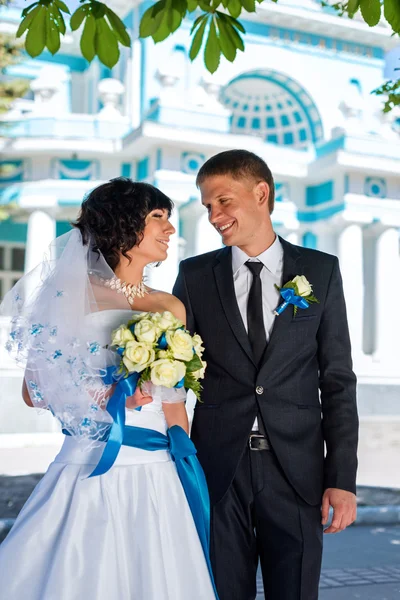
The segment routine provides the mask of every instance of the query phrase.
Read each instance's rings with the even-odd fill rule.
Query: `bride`
[[[176,232],[169,219],[173,205],[169,198],[151,185],[118,178],[96,188],[86,197],[74,228],[52,244],[48,258],[31,273],[23,277],[4,299],[1,312],[12,317],[12,326],[8,349],[25,368],[22,399],[30,406],[50,410],[60,422],[66,436],[61,450],[21,511],[9,535],[0,547],[0,589],[7,600],[210,600],[217,598],[211,572],[207,544],[203,543],[174,461],[169,449],[146,449],[123,444],[112,467],[99,475],[93,472],[101,461],[109,440],[113,421],[106,408],[116,386],[106,384],[102,375],[119,360],[109,347],[112,332],[138,312],[169,312],[185,323],[185,307],[175,296],[149,288],[142,279],[145,265],[166,260],[170,236]],[[159,387],[149,384],[142,391],[138,390],[126,400],[125,422],[128,430],[143,428],[164,434],[176,424],[188,432],[184,390]]]

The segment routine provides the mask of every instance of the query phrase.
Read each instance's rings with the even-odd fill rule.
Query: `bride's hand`
[[[143,406],[152,402],[153,400],[151,396],[147,394],[147,395],[143,393],[138,386],[133,396],[128,397],[126,401],[126,408],[134,409]]]

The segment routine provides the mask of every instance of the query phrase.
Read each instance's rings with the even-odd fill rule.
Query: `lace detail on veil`
[[[112,419],[105,409],[113,387],[104,384],[102,378],[109,367],[118,364],[119,358],[97,336],[96,323],[87,318],[91,313],[117,309],[129,310],[129,305],[124,297],[99,285],[100,279],[108,279],[114,275],[101,254],[93,252],[90,245],[83,245],[81,235],[77,228],[53,241],[43,262],[32,271],[23,277],[5,297],[0,309],[1,314],[11,316],[11,330],[6,348],[20,366],[25,368],[25,381],[34,407],[50,410],[68,432],[90,444],[103,437],[111,425]]]

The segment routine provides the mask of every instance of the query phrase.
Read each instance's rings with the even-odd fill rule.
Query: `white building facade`
[[[151,39],[138,40],[139,19],[150,3],[112,1],[113,8],[122,16],[133,38],[132,49],[123,49],[121,59],[112,72],[95,61],[89,65],[78,53],[79,38],[69,33],[56,57],[48,55],[13,66],[9,75],[30,78],[31,91],[27,98],[17,101],[0,126],[2,152],[0,178],[0,204],[11,216],[0,224],[0,297],[23,273],[37,264],[51,239],[68,230],[86,192],[107,179],[121,175],[155,184],[175,201],[173,221],[178,231],[165,264],[149,272],[152,285],[171,291],[182,258],[220,247],[222,241],[209,224],[195,185],[195,174],[206,159],[222,150],[242,147],[264,157],[274,175],[278,194],[273,219],[275,231],[292,242],[332,253],[340,258],[349,317],[355,369],[359,380],[359,408],[367,444],[396,446],[400,437],[400,371],[399,366],[400,312],[397,307],[400,290],[399,228],[400,224],[400,115],[381,113],[382,101],[369,93],[384,81],[385,55],[397,44],[384,24],[370,30],[362,21],[337,17],[312,0],[303,0],[301,9],[294,0],[284,0],[259,6],[257,14],[244,15],[246,51],[232,64],[223,59],[216,74],[208,75],[200,59],[189,63],[190,22],[163,43],[155,45]],[[47,418],[36,420],[25,412],[11,420],[7,415],[19,389],[22,374],[13,370],[3,350],[8,324],[3,320],[0,325],[0,432],[47,430],[53,426]],[[1,30],[14,31],[20,11],[1,8]]]

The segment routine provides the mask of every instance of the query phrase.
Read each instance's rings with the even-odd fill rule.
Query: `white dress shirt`
[[[267,342],[268,342],[273,327],[275,316],[273,312],[279,304],[280,298],[280,294],[276,289],[274,284],[282,286],[283,260],[283,249],[277,235],[275,240],[269,248],[256,257],[250,257],[242,250],[234,245],[232,248],[232,264],[235,293],[240,313],[247,332],[247,306],[250,289],[252,282],[252,274],[245,264],[248,261],[261,262],[264,266],[260,273],[262,285],[262,295],[263,317]],[[253,430],[258,430],[258,424],[256,419],[253,426]]]

